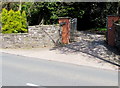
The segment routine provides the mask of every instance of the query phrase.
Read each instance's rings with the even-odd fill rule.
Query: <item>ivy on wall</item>
[[[2,11],[1,15],[2,14],[1,18],[2,16],[1,20],[2,18],[1,22],[2,20],[2,31],[1,29],[2,33],[24,33],[28,32],[27,25],[27,20],[25,11],[22,12],[18,11],[13,11],[12,9],[9,11],[4,8],[3,7]]]

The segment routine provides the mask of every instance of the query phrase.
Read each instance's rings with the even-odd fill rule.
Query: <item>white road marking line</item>
[[[26,83],[26,85],[31,86],[40,86],[35,84],[30,83]]]

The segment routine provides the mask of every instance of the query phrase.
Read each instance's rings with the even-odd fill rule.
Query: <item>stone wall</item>
[[[56,42],[60,39],[59,30],[60,29],[59,26],[48,25],[45,25],[41,26],[32,26],[28,28],[28,31],[30,32],[26,33],[10,34],[0,34],[0,42],[1,40],[0,48],[30,48],[43,47],[54,46],[54,43],[58,43]]]

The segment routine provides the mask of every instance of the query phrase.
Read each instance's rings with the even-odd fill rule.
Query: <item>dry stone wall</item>
[[[60,38],[59,31],[60,30],[59,26],[48,25],[45,25],[41,26],[32,26],[28,28],[28,31],[30,32],[26,33],[10,34],[2,34],[1,32],[0,37],[0,42],[1,40],[0,48],[30,48],[43,47],[54,46],[54,42],[57,43],[57,42]]]

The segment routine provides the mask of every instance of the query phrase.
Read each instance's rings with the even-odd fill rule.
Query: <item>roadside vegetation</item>
[[[27,31],[27,20],[26,15],[24,10],[23,12],[17,11],[13,11],[12,9],[9,11],[5,9],[2,9],[2,33],[26,33]]]
[[[118,13],[119,2],[88,2],[90,3],[84,2],[3,2],[2,4],[1,2],[2,8],[2,29],[2,33],[23,33],[27,32],[27,28],[28,24],[29,26],[42,24],[49,25],[54,24],[58,24],[58,17],[66,17],[77,18],[78,20],[78,30],[87,30],[94,29],[100,31],[106,31],[106,19],[107,15],[113,15]],[[27,20],[27,24],[26,22]]]

